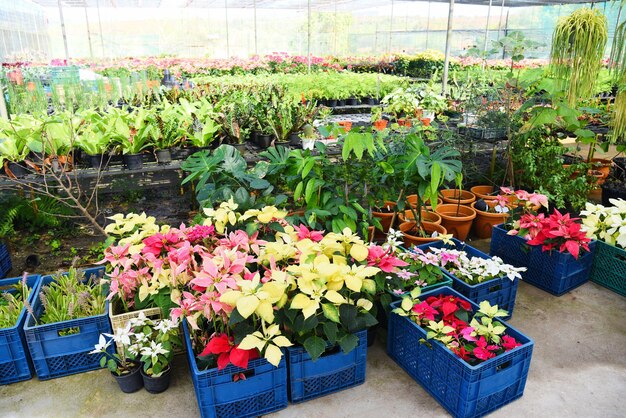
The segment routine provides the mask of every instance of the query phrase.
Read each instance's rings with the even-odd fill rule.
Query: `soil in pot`
[[[447,234],[446,228],[440,225],[428,222],[422,222],[420,230],[418,231],[416,222],[408,221],[400,224],[399,228],[403,235],[405,245],[408,247],[412,245],[420,245],[425,243],[438,241],[440,239],[432,236],[435,231],[438,235]]]
[[[474,220],[472,229],[474,236],[481,239],[490,238],[492,234],[492,230],[493,226],[504,223],[509,216],[509,213],[502,213],[486,212],[487,207],[484,200],[480,199],[470,205],[476,210],[476,217]]]
[[[172,159],[171,150],[169,149],[162,149],[156,151],[156,157],[158,164],[162,165],[166,165],[171,163]]]
[[[122,392],[127,393],[133,393],[139,390],[144,387],[144,383],[143,378],[141,371],[141,365],[137,363],[137,367],[128,373],[120,375],[114,374],[116,373],[111,373],[116,380]]]
[[[257,136],[257,143],[259,147],[264,149],[269,148],[273,140],[271,135],[261,134]]]
[[[498,192],[494,186],[486,185],[479,185],[471,188],[470,191],[475,195],[477,199],[484,199],[482,200],[490,199],[494,199],[498,194]]]
[[[421,222],[428,222],[440,225],[442,220],[440,216],[436,212],[430,211],[426,209],[421,209]],[[407,221],[415,221],[415,215],[413,211],[409,210],[405,210],[404,213],[397,214],[401,222]]]
[[[126,168],[130,170],[134,170],[141,169],[143,166],[143,155],[141,154],[124,154],[123,159],[124,157],[124,164]]]
[[[156,377],[149,376],[144,372],[143,368],[140,368],[143,381],[144,388],[150,393],[155,394],[163,392],[169,388],[171,377],[171,367],[168,366],[167,370],[160,375],[162,376]]]
[[[472,207],[455,204],[444,204],[436,206],[435,212],[439,214],[442,218],[442,226],[456,238],[462,241],[466,239],[470,231],[473,221],[476,216],[476,212]]]
[[[451,203],[465,205],[469,205],[476,200],[476,196],[470,191],[457,189],[445,189],[440,191],[440,194],[444,203]]]

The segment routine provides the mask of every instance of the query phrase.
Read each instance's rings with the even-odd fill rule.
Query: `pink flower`
[[[379,268],[384,272],[389,273],[393,271],[397,267],[403,267],[409,265],[409,264],[405,262],[394,256],[390,255],[391,250],[387,251],[382,246],[373,245],[368,248],[368,252],[367,261],[368,266],[375,266]]]
[[[541,194],[537,193],[533,193],[528,196],[528,199],[531,203],[532,204],[536,206],[543,206],[547,209],[549,207],[548,203],[548,199],[546,195]]]
[[[421,318],[425,318],[429,320],[435,320],[435,317],[438,313],[438,311],[430,306],[425,300],[413,306],[412,311],[416,314]]]
[[[512,350],[514,348],[521,346],[522,344],[516,341],[515,338],[511,337],[507,335],[503,335],[505,336],[502,336],[502,347],[504,347],[506,351]]]
[[[303,223],[299,226],[293,226],[297,232],[298,240],[302,240],[307,238],[315,242],[318,242],[322,240],[324,235],[324,231],[309,230]]]
[[[501,188],[500,186],[500,191],[506,195],[510,195],[514,193],[514,192],[511,188],[502,186]]]
[[[479,340],[475,343],[478,345],[474,348],[473,353],[478,359],[483,360],[487,360],[496,356],[496,355],[493,351],[499,348],[497,345],[488,345],[484,337],[485,336],[481,336]]]
[[[210,237],[214,235],[214,226],[197,225],[187,231],[187,239],[193,244],[203,241],[206,238]]]
[[[463,328],[460,332],[461,336],[467,341],[469,342],[473,342],[477,341],[476,337],[472,336],[471,334],[475,331],[473,327],[467,327]]]

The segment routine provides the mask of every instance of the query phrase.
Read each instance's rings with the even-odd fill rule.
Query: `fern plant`
[[[570,15],[559,20],[553,36],[552,43],[551,57],[552,70],[562,89],[566,90],[569,106],[575,106],[578,99],[587,97],[591,95],[601,67],[604,50],[608,37],[608,27],[606,18],[600,11],[583,8],[575,11]]]
[[[67,207],[51,197],[44,196],[33,199],[26,199],[16,195],[8,195],[0,198],[0,238],[10,236],[16,233],[16,225],[22,230],[36,231],[43,229],[54,228],[58,228],[64,225],[66,217],[72,215],[72,211]]]

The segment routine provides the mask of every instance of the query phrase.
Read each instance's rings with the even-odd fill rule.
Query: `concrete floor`
[[[491,414],[496,417],[624,417],[623,398],[626,394],[626,299],[593,283],[588,283],[560,298],[554,297],[522,281],[519,287],[516,306],[511,324],[536,341],[524,397]],[[151,395],[144,391],[128,395],[121,393],[107,371],[102,370],[46,381],[33,380],[0,387],[0,417],[199,417],[193,388],[185,358],[179,355],[175,360],[172,386],[162,395]],[[361,386],[298,405],[293,405],[269,417],[426,417],[446,417],[447,412],[385,354],[383,333],[379,333],[376,343],[369,349],[366,382]]]

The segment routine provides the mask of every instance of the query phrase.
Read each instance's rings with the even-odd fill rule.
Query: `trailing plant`
[[[570,106],[575,106],[579,99],[590,97],[601,67],[604,50],[608,38],[607,19],[600,11],[582,8],[575,11],[569,16],[562,18],[557,24],[552,39],[551,62],[555,76],[563,89],[567,90],[567,99]]]

